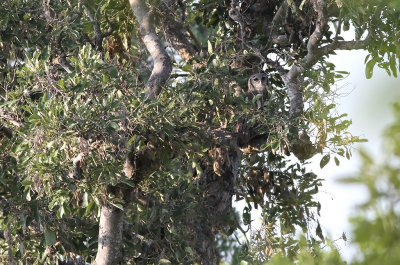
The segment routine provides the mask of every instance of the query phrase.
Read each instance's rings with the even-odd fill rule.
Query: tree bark
[[[121,249],[122,243],[123,216],[123,211],[111,205],[104,205],[101,209],[100,222],[99,227],[98,250],[94,264],[95,265],[112,265],[121,263],[122,255]]]
[[[226,227],[229,223],[232,211],[232,197],[234,193],[234,188],[238,174],[238,170],[241,158],[241,153],[238,147],[232,146],[214,146],[209,151],[209,155],[213,163],[205,162],[202,166],[204,170],[200,178],[200,183],[203,188],[202,197],[198,198],[201,200],[201,210],[196,210],[197,213],[192,216],[198,216],[198,218],[189,217],[189,226],[194,228],[194,248],[201,258],[201,264],[206,265],[210,265],[219,264],[220,257],[216,247],[215,237],[217,233]]]
[[[172,63],[170,58],[168,54],[163,47],[161,42],[157,35],[156,36],[155,30],[150,12],[146,5],[145,1],[141,0],[130,0],[130,4],[133,11],[138,21],[143,41],[152,58],[154,63],[152,72],[146,86],[148,90],[147,93],[148,98],[155,98],[162,90],[162,86],[168,79],[172,70]]]
[[[4,232],[4,238],[6,239],[8,246],[8,255],[9,259],[8,260],[10,265],[15,265],[17,264],[14,258],[14,255],[12,250],[13,244],[13,242],[9,227],[9,225],[7,225],[7,227],[5,231]]]

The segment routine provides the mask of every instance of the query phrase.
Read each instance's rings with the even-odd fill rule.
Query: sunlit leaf
[[[365,74],[366,78],[368,79],[372,78],[374,66],[375,66],[376,62],[374,59],[372,59],[366,63]]]

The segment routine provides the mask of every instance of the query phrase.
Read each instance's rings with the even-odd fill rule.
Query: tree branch
[[[90,10],[87,6],[88,5],[83,5],[84,8],[87,15],[89,19],[93,24],[93,29],[95,34],[94,41],[95,49],[99,51],[103,50],[102,49],[102,41],[103,39],[101,30],[99,22],[96,20],[95,16]]]
[[[287,7],[287,3],[288,2],[284,1],[277,11],[271,23],[269,37],[268,43],[266,47],[269,48],[271,47],[274,42],[275,36],[278,30],[280,25],[281,25],[281,21],[286,13]]]
[[[313,5],[314,3],[314,10],[318,13],[317,17],[315,30],[310,37],[307,44],[307,54],[301,61],[299,65],[295,65],[292,67],[287,75],[287,79],[292,79],[297,78],[298,75],[302,73],[307,69],[308,69],[316,62],[318,57],[316,53],[318,49],[318,45],[322,38],[328,21],[327,16],[326,5],[325,0],[314,0]]]
[[[334,42],[330,44],[324,46],[320,48],[316,51],[316,54],[318,54],[317,59],[319,59],[323,56],[335,50],[346,50],[365,49],[371,42],[374,36],[375,32],[375,25],[379,17],[380,12],[384,4],[381,3],[376,9],[371,19],[369,29],[368,28],[368,33],[364,40],[346,41],[337,41],[337,36],[335,36]],[[337,35],[340,30],[341,24],[339,20],[339,24],[337,33]]]
[[[326,55],[335,50],[351,50],[364,49],[370,44],[371,40],[371,38],[366,38],[366,39],[359,41],[340,41],[329,44],[324,46],[320,48],[316,51],[317,59],[319,59],[323,56]]]
[[[100,222],[99,227],[98,250],[94,264],[95,265],[120,264],[122,258],[122,254],[121,250],[122,244],[123,216],[124,217],[123,211],[113,206],[109,205],[104,205],[101,209]]]
[[[317,13],[317,17],[315,30],[310,37],[307,46],[307,54],[301,61],[299,65],[293,65],[287,74],[283,78],[286,85],[288,89],[288,95],[290,103],[290,107],[289,114],[290,119],[294,119],[300,116],[303,110],[303,101],[301,89],[301,84],[303,79],[300,75],[307,69],[311,67],[317,60],[318,56],[317,52],[319,43],[323,37],[324,31],[326,29],[327,21],[327,17],[326,4],[324,0],[313,0],[314,9]]]
[[[148,98],[154,98],[161,92],[162,88],[161,86],[167,81],[172,70],[172,64],[171,60],[162,45],[161,42],[156,34],[150,12],[145,3],[144,0],[130,0],[130,4],[139,24],[142,37],[144,43],[152,58],[154,62],[153,70],[149,79],[146,84],[147,90],[148,88],[147,95]]]
[[[195,46],[189,41],[187,37],[184,33],[184,29],[181,23],[175,20],[172,15],[170,9],[164,3],[163,6],[166,11],[164,16],[162,20],[161,19],[162,26],[166,35],[166,39],[179,54],[183,60],[187,61],[195,57],[198,52]]]

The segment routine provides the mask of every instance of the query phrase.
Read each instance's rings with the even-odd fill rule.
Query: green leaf
[[[328,154],[324,156],[323,156],[320,162],[320,168],[323,168],[324,167],[329,163],[330,159],[330,155]]]
[[[63,205],[62,203],[57,211],[57,217],[60,219],[64,216],[65,212],[65,210]]]
[[[123,211],[124,209],[123,205],[122,204],[110,202],[110,204],[119,209]]]
[[[39,58],[44,61],[47,61],[49,59],[50,55],[49,47],[47,46],[45,46],[42,50]]]
[[[20,183],[24,186],[29,186],[34,184],[34,182],[30,180],[24,179],[26,180],[24,180]]]
[[[365,72],[366,78],[369,79],[371,78],[373,74],[373,70],[376,63],[377,62],[373,59],[371,59],[371,60],[367,62]]]
[[[397,74],[396,59],[393,53],[390,57],[389,55],[389,65],[394,77],[397,78]]]
[[[212,55],[208,58],[207,63],[207,67],[211,67],[210,66],[212,63],[216,58],[216,54],[210,54]]]
[[[272,145],[268,143],[265,143],[260,146],[260,150],[264,150],[268,148],[268,147]]]
[[[322,230],[319,223],[318,224],[316,230],[316,235],[322,240],[324,240],[324,236],[323,235]]]
[[[172,264],[170,263],[172,262],[167,259],[160,259],[159,262],[159,264]]]
[[[336,157],[334,157],[334,159],[336,166],[339,166],[340,164],[340,162],[338,158]]]
[[[213,48],[211,43],[208,39],[207,43],[208,47],[208,53],[211,55],[213,52]]]
[[[56,36],[60,35],[60,34],[63,30],[63,28],[61,27],[57,29],[51,33],[52,36]]]
[[[274,150],[278,150],[280,146],[281,142],[280,141],[276,141],[272,143],[272,147]]]
[[[368,54],[364,60],[364,65],[366,63],[371,56],[371,54]]]
[[[82,207],[85,208],[88,206],[88,194],[86,191],[83,195],[82,202]]]
[[[92,200],[88,205],[85,211],[85,215],[88,215],[91,211],[95,205],[95,201]]]
[[[119,123],[114,122],[110,122],[110,127],[114,129],[116,131],[118,131],[120,128],[118,124]]]
[[[306,1],[307,0],[303,0],[300,5],[299,8],[301,10],[303,10],[303,7]]]
[[[254,98],[253,96],[252,103],[255,104],[255,102],[261,99],[263,95],[261,94],[257,94]]]
[[[251,214],[249,212],[245,212],[246,213],[243,213],[242,217],[243,219],[243,223],[246,225],[251,223]]]
[[[36,113],[35,113],[30,116],[29,117],[29,121],[33,122],[35,120],[41,120],[41,117]]]
[[[194,253],[191,247],[185,247],[185,251],[191,255],[194,255]]]
[[[25,198],[27,201],[31,201],[30,189],[28,189],[26,193]]]
[[[50,246],[56,243],[56,233],[53,231],[47,228],[46,228],[45,232],[44,236],[45,234],[45,241],[47,246]]]
[[[350,29],[350,25],[349,20],[345,20],[343,23],[343,29],[344,31],[348,31]]]
[[[39,210],[38,203],[37,201],[33,201],[32,204],[32,210],[34,214],[34,220],[39,223],[40,223],[40,214]]]
[[[350,160],[351,154],[349,150],[346,150],[346,157],[349,161]]]
[[[108,74],[111,78],[115,78],[118,77],[118,69],[116,67],[112,66],[113,67],[109,67],[108,70]]]
[[[110,108],[113,109],[117,108],[121,105],[121,101],[115,101],[111,104]]]
[[[121,180],[121,182],[133,188],[137,187],[136,186],[136,184],[132,181],[124,177],[122,177]]]

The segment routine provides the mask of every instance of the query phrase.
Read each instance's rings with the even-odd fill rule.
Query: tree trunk
[[[140,26],[140,30],[143,41],[153,60],[153,67],[152,72],[146,84],[148,98],[154,98],[160,94],[162,87],[168,79],[172,69],[172,63],[160,40],[156,34],[152,19],[150,10],[148,9],[144,0],[129,0],[131,7]],[[99,234],[98,250],[94,265],[117,264],[121,262],[122,254],[122,238],[123,220],[124,216],[123,211],[109,205],[104,205],[101,210]],[[136,169],[137,184],[147,175],[132,164],[135,157],[134,150],[130,149],[128,154],[124,169],[127,177],[131,178]],[[152,163],[151,155],[153,152],[153,147],[149,147],[139,154],[139,158],[145,157],[141,161],[142,167],[147,167],[150,160]]]
[[[202,210],[197,212],[201,215],[197,220],[193,220],[196,225],[192,225],[195,229],[195,248],[201,259],[201,264],[208,265],[219,264],[220,258],[216,248],[215,235],[229,224],[232,211],[232,197],[234,193],[234,188],[238,173],[238,169],[241,157],[241,151],[236,147],[223,147],[215,146],[209,150],[209,154],[212,159],[212,163],[207,163],[203,165],[204,171],[201,177],[200,182],[204,189],[201,201]]]
[[[122,240],[123,218],[123,211],[113,206],[109,205],[104,205],[101,209],[100,221],[99,228],[98,249],[94,265],[109,265],[120,264],[122,257]]]

